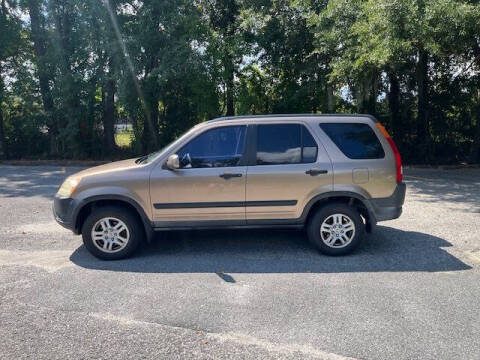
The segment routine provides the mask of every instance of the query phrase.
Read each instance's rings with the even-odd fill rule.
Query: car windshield
[[[179,142],[190,135],[195,129],[195,127],[192,128],[166,146],[162,148],[161,149],[139,158],[136,161],[137,164],[144,164],[149,163],[155,160],[167,152]]]

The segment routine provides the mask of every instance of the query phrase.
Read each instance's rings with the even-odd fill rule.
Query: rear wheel
[[[135,251],[138,246],[143,233],[141,225],[137,217],[126,209],[114,207],[102,207],[93,211],[86,219],[82,227],[82,236],[85,247],[96,257],[106,260],[113,260],[125,258],[129,256]]]
[[[321,252],[330,255],[341,255],[346,254],[354,250],[360,242],[364,234],[365,226],[359,214],[354,208],[342,203],[332,203],[324,206],[317,211],[310,220],[307,226],[307,230],[309,239]]]

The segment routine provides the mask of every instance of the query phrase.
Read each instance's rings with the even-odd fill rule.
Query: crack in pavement
[[[33,305],[21,302],[13,298],[10,306],[14,302],[23,307],[33,314],[41,310],[48,312],[53,312],[67,314],[73,314],[83,316],[88,316],[103,321],[114,322],[122,326],[145,327],[158,327],[164,329],[172,329],[189,332],[204,338],[202,340],[205,345],[210,341],[215,341],[221,343],[231,343],[243,346],[258,348],[267,352],[291,356],[300,354],[304,357],[307,356],[311,358],[326,360],[358,360],[358,358],[348,357],[333,353],[317,349],[309,345],[303,344],[295,344],[276,343],[240,333],[218,333],[206,331],[196,328],[185,327],[129,318],[115,315],[110,313],[90,312],[60,309],[37,305]]]

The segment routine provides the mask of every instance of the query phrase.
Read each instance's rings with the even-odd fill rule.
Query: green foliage
[[[161,147],[195,124],[221,115],[280,113],[372,113],[382,121],[395,138],[407,163],[480,161],[480,5],[478,1],[438,0],[135,0],[4,0],[0,16],[0,157],[113,158],[143,154]],[[114,123],[132,124],[132,133],[114,135]]]

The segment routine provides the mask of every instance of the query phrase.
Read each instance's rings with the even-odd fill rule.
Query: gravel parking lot
[[[163,358],[346,359],[480,359],[480,169],[449,170],[406,169],[406,179],[408,187],[404,213],[400,219],[380,224],[353,255],[334,258],[321,255],[310,246],[301,232],[280,230],[173,232],[145,247],[132,259],[114,262],[103,262],[92,257],[83,247],[81,239],[54,222],[51,209],[52,197],[63,178],[81,168],[0,166],[0,359],[131,358]]]

